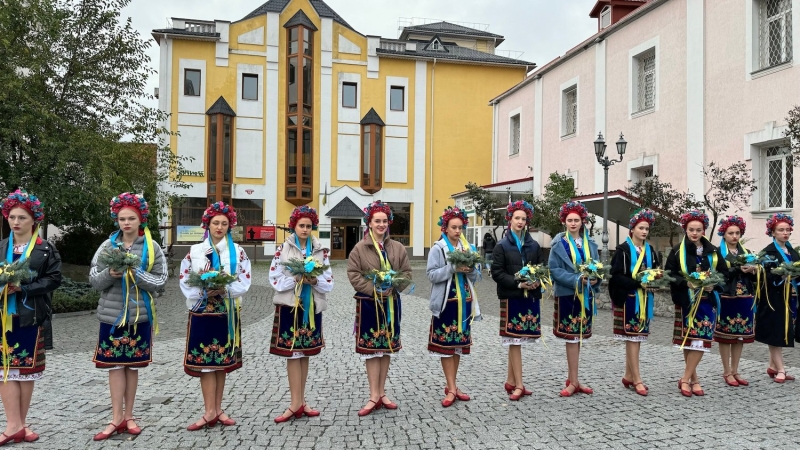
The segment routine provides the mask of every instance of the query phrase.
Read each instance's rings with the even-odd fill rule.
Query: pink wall
[[[534,135],[533,131],[534,121],[534,104],[535,100],[534,89],[534,84],[530,83],[518,91],[511,97],[497,105],[498,115],[498,128],[497,181],[521,179],[531,176],[531,170],[527,167],[533,165],[533,155]],[[509,113],[519,109],[520,115],[521,127],[520,152],[514,156],[509,156]]]

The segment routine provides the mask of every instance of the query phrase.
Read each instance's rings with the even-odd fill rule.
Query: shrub
[[[63,277],[61,286],[53,292],[52,305],[54,314],[62,313],[92,310],[97,307],[99,297],[99,293],[95,290],[87,283],[77,282],[67,277]]]
[[[71,228],[61,235],[54,239],[54,243],[60,254],[63,263],[82,265],[86,266],[90,265],[95,252],[103,242],[107,239],[107,235],[93,231],[87,228]]]

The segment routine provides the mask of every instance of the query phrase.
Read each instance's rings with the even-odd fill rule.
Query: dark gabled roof
[[[285,28],[290,28],[299,25],[301,25],[306,28],[310,29],[314,31],[318,31],[318,29],[308,17],[302,10],[298,10],[296,14],[286,22],[283,26]]]
[[[435,52],[443,52],[447,53],[448,52],[446,44],[437,33],[424,45],[423,50]],[[436,50],[431,47],[435,41],[438,41],[440,45],[440,49]],[[449,45],[457,45],[454,43],[446,43]]]
[[[376,111],[372,107],[363,118],[360,122],[361,125],[372,125],[372,124],[381,126],[385,126],[385,124],[380,117]]]
[[[240,20],[244,20],[266,14],[270,12],[278,13],[282,12],[291,0],[269,0]],[[329,18],[354,31],[357,31],[351,26],[322,0],[309,0],[309,1],[320,17]]]
[[[434,23],[404,27],[399,39],[406,39],[410,33],[436,33],[450,35],[468,36],[475,37],[490,38],[496,40],[497,45],[504,41],[504,37],[493,33],[451,23],[444,21]]]
[[[535,63],[501,56],[455,45],[446,45],[446,51],[436,50],[426,50],[424,45],[417,43],[417,51],[409,50],[402,51],[377,48],[376,51],[379,55],[390,56],[397,56],[411,58],[435,58],[443,60],[450,60],[476,63],[525,66],[530,66],[530,70],[535,67]]]
[[[220,96],[214,104],[210,107],[206,113],[208,115],[221,114],[233,117],[237,116],[236,114],[224,98],[225,97]]]
[[[185,29],[171,28],[165,29],[156,29],[152,30],[152,34],[161,34],[161,33],[182,35],[199,37],[212,38],[220,38],[220,33],[197,32],[193,32]]]
[[[363,210],[356,205],[349,197],[346,197],[329,211],[326,214],[327,217],[354,218],[362,219],[364,216]]]

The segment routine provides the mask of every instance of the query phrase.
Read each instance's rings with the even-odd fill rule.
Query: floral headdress
[[[35,195],[29,194],[23,189],[17,189],[17,190],[9,194],[8,197],[0,201],[0,207],[2,210],[2,215],[7,219],[12,209],[18,207],[22,208],[29,212],[33,218],[35,224],[39,224],[44,218],[43,206],[40,200]]]
[[[793,219],[791,216],[781,213],[775,213],[769,217],[766,223],[766,235],[772,236],[773,230],[778,223],[783,222],[790,226],[790,231],[793,231]]]
[[[631,234],[636,225],[640,222],[647,222],[651,227],[655,221],[655,215],[653,211],[647,208],[641,208],[634,212],[630,217],[629,224],[629,229]]]
[[[227,217],[229,221],[229,227],[234,227],[237,223],[237,214],[233,207],[221,201],[219,201],[210,205],[205,211],[201,220],[202,221],[201,225],[204,229],[208,229],[211,220],[218,215],[223,215]]]
[[[365,224],[369,224],[372,218],[375,213],[382,212],[387,215],[388,223],[390,226],[393,222],[393,214],[389,205],[379,200],[374,201],[376,202],[371,203],[365,208],[363,209],[364,215],[363,219]]]
[[[724,236],[727,229],[731,226],[735,226],[739,228],[741,235],[744,235],[746,227],[746,223],[744,219],[736,215],[732,215],[720,220],[719,225],[717,232],[718,236]]]
[[[696,210],[691,210],[681,215],[680,220],[681,226],[685,231],[688,224],[693,221],[700,221],[703,225],[703,230],[707,229],[709,225],[709,216],[702,211],[694,209]]]
[[[531,204],[526,201],[522,200],[517,200],[519,201],[512,202],[508,204],[505,217],[507,222],[510,222],[513,216],[514,212],[519,211],[524,211],[526,215],[526,225],[530,225],[533,216],[534,208]]]
[[[142,195],[126,192],[112,198],[110,202],[110,215],[116,224],[118,221],[118,213],[124,208],[129,208],[135,211],[139,217],[140,221],[139,229],[142,230],[146,228],[149,214],[149,205]]]
[[[588,211],[586,207],[582,202],[578,201],[571,201],[562,205],[559,211],[559,217],[561,222],[565,223],[568,215],[573,213],[579,215],[579,216],[584,224],[587,222],[588,215]]]
[[[469,222],[466,214],[463,210],[457,207],[452,207],[448,206],[444,211],[442,215],[439,219],[438,224],[441,228],[441,232],[445,232],[448,226],[450,220],[457,218],[462,220],[465,229]]]
[[[311,220],[312,224],[312,230],[317,230],[319,221],[318,214],[314,208],[304,205],[295,208],[291,214],[289,221],[289,228],[293,230],[296,228],[297,224],[301,218],[307,218]]]

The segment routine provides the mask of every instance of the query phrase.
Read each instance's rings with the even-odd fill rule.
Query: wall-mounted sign
[[[178,225],[177,230],[176,242],[198,242],[202,241],[206,231],[200,226],[182,226]],[[231,228],[231,233],[235,242],[239,242],[243,241],[243,230],[241,226]]]
[[[276,226],[248,226],[245,233],[247,240],[254,241],[267,241],[274,242],[276,239]]]

